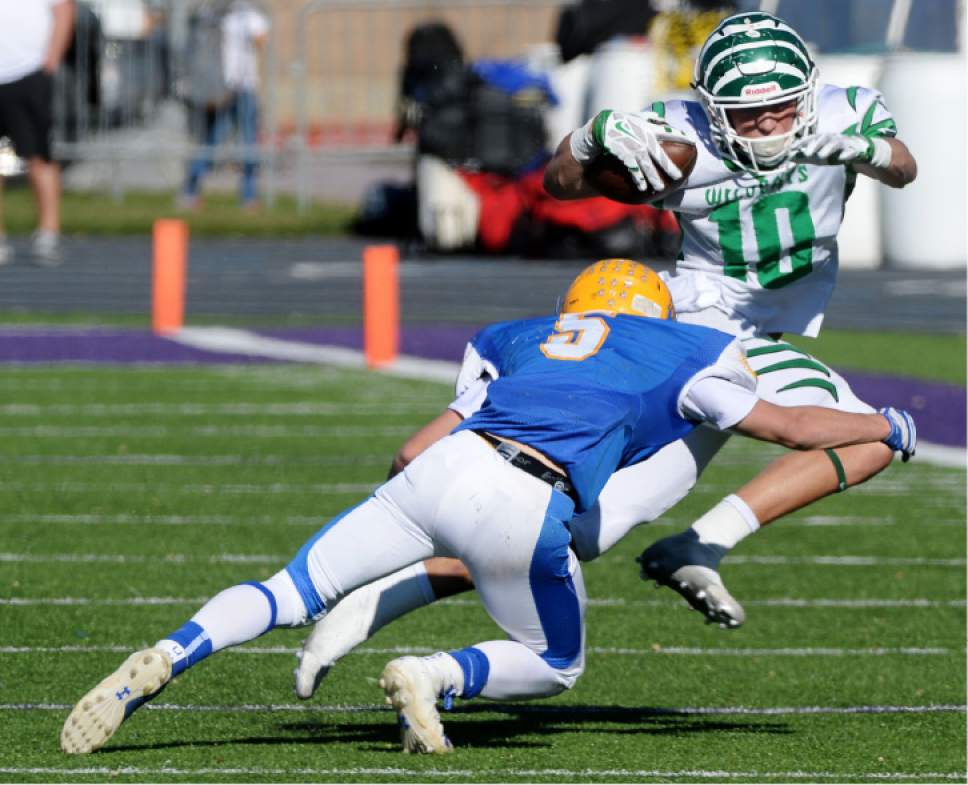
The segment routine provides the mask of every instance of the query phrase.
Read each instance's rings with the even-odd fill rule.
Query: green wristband
[[[609,118],[612,114],[612,110],[603,110],[596,115],[593,123],[592,132],[593,138],[595,142],[602,150],[606,150],[605,139],[605,127]]]

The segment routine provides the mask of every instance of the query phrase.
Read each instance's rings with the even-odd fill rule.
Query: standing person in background
[[[53,77],[70,43],[75,13],[74,0],[0,0],[0,135],[9,137],[18,156],[27,162],[27,176],[37,205],[38,225],[32,240],[31,251],[36,262],[53,266],[61,261],[60,238],[60,203],[61,187],[59,165],[52,159],[51,145]],[[0,210],[0,265],[10,262],[13,256],[12,246],[7,242]]]
[[[240,200],[244,208],[255,209],[257,205],[256,179],[258,164],[254,149],[258,140],[258,123],[259,53],[265,47],[270,27],[269,19],[249,0],[229,0],[204,9],[210,21],[214,19],[217,24],[217,54],[211,46],[205,51],[197,51],[199,47],[196,43],[188,55],[194,62],[202,62],[207,55],[216,54],[216,59],[211,68],[220,70],[220,74],[209,74],[203,79],[192,73],[194,66],[189,68],[190,91],[198,90],[203,80],[209,94],[193,102],[202,116],[199,125],[205,149],[190,163],[184,188],[179,200],[180,207],[198,208],[202,177],[212,168],[214,147],[224,142],[232,127],[237,130],[240,144],[244,146]]]

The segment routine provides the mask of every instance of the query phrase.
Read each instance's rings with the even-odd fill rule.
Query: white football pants
[[[689,493],[706,467],[731,435],[708,427],[699,427],[682,440],[669,444],[646,461],[621,469],[610,477],[594,507],[574,518],[571,525],[574,547],[582,561],[590,561],[608,550],[639,524],[649,522],[661,516]],[[857,413],[872,413],[874,409],[856,397],[843,377],[810,355],[783,342],[765,338],[750,338],[743,341],[751,367],[757,374],[757,396],[780,406],[815,405]],[[696,314],[683,314],[680,320],[703,324]]]
[[[336,517],[309,540],[286,568],[306,606],[308,618],[321,618],[333,603],[356,588],[413,563],[437,555],[460,558],[470,570],[485,608],[511,640],[476,643],[471,661],[484,664],[485,675],[468,673],[466,649],[454,654],[465,670],[464,698],[481,694],[497,700],[551,696],[573,685],[584,667],[584,620],[586,596],[579,563],[569,546],[568,526],[575,506],[570,498],[506,462],[490,445],[473,433],[462,430],[435,443],[363,503]]]

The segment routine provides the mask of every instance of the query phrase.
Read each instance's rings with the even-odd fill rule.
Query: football
[[[667,195],[680,186],[693,170],[698,156],[696,145],[685,141],[662,141],[661,145],[666,153],[682,172],[683,177],[675,180],[669,179],[660,168],[659,173],[665,184],[663,190],[657,191],[649,187],[644,191],[639,190],[632,175],[620,159],[608,153],[601,154],[585,167],[583,179],[602,195],[612,200],[628,204],[639,204],[660,199]]]

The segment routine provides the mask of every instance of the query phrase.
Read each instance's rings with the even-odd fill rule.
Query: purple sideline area
[[[0,363],[38,363],[61,362],[97,363],[259,363],[273,360],[241,354],[225,354],[198,350],[152,335],[149,331],[96,328],[19,328],[0,328]],[[857,371],[842,371],[859,397],[877,407],[891,405],[906,408],[916,416],[920,436],[926,441],[949,446],[966,447],[966,389],[957,385]],[[457,362],[461,360],[465,343],[478,327],[464,324],[404,325],[401,336],[401,353],[419,357]],[[294,341],[358,349],[362,348],[361,330],[357,327],[281,329],[259,331],[264,336]]]

